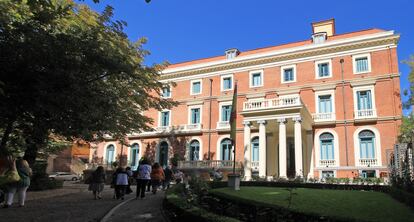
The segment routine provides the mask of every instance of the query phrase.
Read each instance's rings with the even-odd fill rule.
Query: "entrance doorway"
[[[294,138],[292,137],[288,137],[286,141],[287,153],[287,177],[290,178],[295,178],[296,174],[295,167],[295,149]]]

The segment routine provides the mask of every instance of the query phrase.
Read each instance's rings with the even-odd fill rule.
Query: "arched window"
[[[255,162],[259,161],[259,137],[254,137],[251,142],[252,157],[251,161],[255,161]]]
[[[138,143],[134,143],[134,145],[133,143],[131,147],[130,158],[130,164],[132,169],[135,170],[137,168],[139,161],[139,145]]]
[[[199,141],[195,140],[194,140],[190,142],[190,148],[189,152],[190,156],[190,160],[193,161],[199,160],[199,157],[200,145]]]
[[[164,141],[162,142],[161,143],[159,149],[159,164],[163,167],[167,166],[168,162],[168,143]]]
[[[360,158],[363,159],[374,159],[375,157],[375,135],[372,131],[368,130],[364,130],[360,132],[358,136],[359,137],[360,149]]]
[[[112,164],[112,162],[114,162],[115,153],[115,149],[114,145],[108,145],[106,151],[106,163],[108,164]]]
[[[330,133],[324,133],[319,136],[320,141],[320,160],[334,160],[334,144],[333,146],[334,139],[333,135]]]
[[[231,160],[232,158],[232,145],[231,140],[227,138],[221,141],[221,152],[222,160]]]

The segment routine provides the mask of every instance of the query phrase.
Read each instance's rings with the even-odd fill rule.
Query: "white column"
[[[286,119],[284,118],[280,118],[282,119],[278,119],[279,125],[279,178],[286,178],[287,176],[287,162],[286,147],[286,127],[285,122],[286,124]]]
[[[267,168],[266,161],[266,152],[267,154],[266,147],[266,125],[265,127],[266,122],[265,120],[261,120],[256,122],[259,124],[259,177],[266,177],[266,166]]]
[[[309,168],[308,179],[310,178],[314,178],[314,149],[313,138],[312,140],[313,135],[312,131],[307,131],[307,139],[308,149],[311,149],[310,163]]]
[[[245,178],[243,178],[247,181],[251,180],[251,173],[252,175],[251,166],[251,135],[250,122],[246,121],[244,123],[243,121],[244,127],[244,172]]]
[[[295,117],[297,118],[293,118],[294,122],[294,130],[295,150],[295,164],[296,176],[298,176],[303,178],[303,160],[302,141],[301,122],[302,121],[301,117]]]

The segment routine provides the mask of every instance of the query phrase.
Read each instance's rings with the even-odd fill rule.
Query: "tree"
[[[131,42],[124,31],[125,22],[113,19],[113,9],[109,6],[100,14],[93,11],[87,6],[64,0],[2,0],[0,4],[0,64],[1,68],[0,83],[0,129],[1,135],[0,150],[3,154],[10,150],[12,138],[16,136],[24,140],[25,158],[33,165],[39,150],[47,146],[51,134],[62,136],[69,140],[80,139],[87,141],[102,140],[107,133],[115,139],[124,139],[126,134],[150,129],[151,119],[143,115],[142,111],[150,109],[160,110],[175,105],[173,101],[159,98],[160,92],[164,85],[158,81],[160,72],[167,64],[143,65],[144,57],[150,53],[142,48],[146,39],[141,39],[136,42]]]
[[[402,142],[408,143],[412,142],[412,138],[414,133],[414,114],[413,110],[411,110],[411,113],[407,116],[403,116],[402,120],[402,124],[400,128],[400,132],[399,141]],[[404,102],[403,103],[403,108],[406,109],[412,109],[413,105],[414,105],[414,55],[411,55],[409,59],[403,62],[408,65],[409,65],[410,69],[410,74],[409,72],[408,80],[410,84],[409,89],[404,90],[404,95],[408,96],[408,100]]]

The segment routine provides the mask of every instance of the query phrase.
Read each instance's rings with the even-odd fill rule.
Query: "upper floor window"
[[[191,82],[191,95],[194,95],[201,94],[202,90],[201,80],[194,80],[192,81]]]
[[[221,87],[222,91],[231,90],[232,90],[233,86],[233,76],[231,75],[226,75],[221,77]]]
[[[363,55],[353,56],[353,66],[354,72],[355,74],[366,73],[371,71],[371,67],[370,54],[365,54]]]
[[[250,72],[250,87],[258,87],[263,86],[263,71],[252,71],[254,72]]]
[[[323,61],[319,61],[315,62],[315,68],[316,78],[318,79],[323,78],[327,78],[332,76],[332,69],[331,60],[325,60]]]
[[[319,114],[320,113],[331,113],[332,111],[332,100],[331,95],[322,95],[318,96]]]
[[[221,106],[221,121],[224,122],[228,122],[230,120],[231,110],[231,105],[225,105]]]
[[[165,86],[167,87],[163,87],[162,92],[162,97],[165,98],[170,98],[171,96],[171,90],[169,86]]]
[[[160,126],[169,126],[170,124],[170,111],[162,111],[161,113],[160,122]]]
[[[191,115],[190,120],[191,120],[191,124],[199,124],[200,122],[200,108],[191,108],[191,112],[190,110]]]
[[[371,92],[370,90],[365,90],[363,91],[357,91],[357,98],[358,110],[368,110],[372,109],[372,105]]]
[[[327,33],[325,32],[319,32],[321,33],[316,33],[312,35],[312,39],[314,44],[318,44],[323,43],[325,42]]]
[[[355,87],[353,88],[354,94],[354,116],[359,119],[362,118],[370,118],[375,117],[377,116],[375,106],[375,91],[374,85],[370,85],[372,86]]]
[[[230,49],[225,51],[226,59],[234,59],[232,58],[238,57],[236,56],[240,53],[238,49]]]
[[[295,65],[293,66],[286,66],[281,68],[281,75],[282,83],[296,82],[296,67]]]

